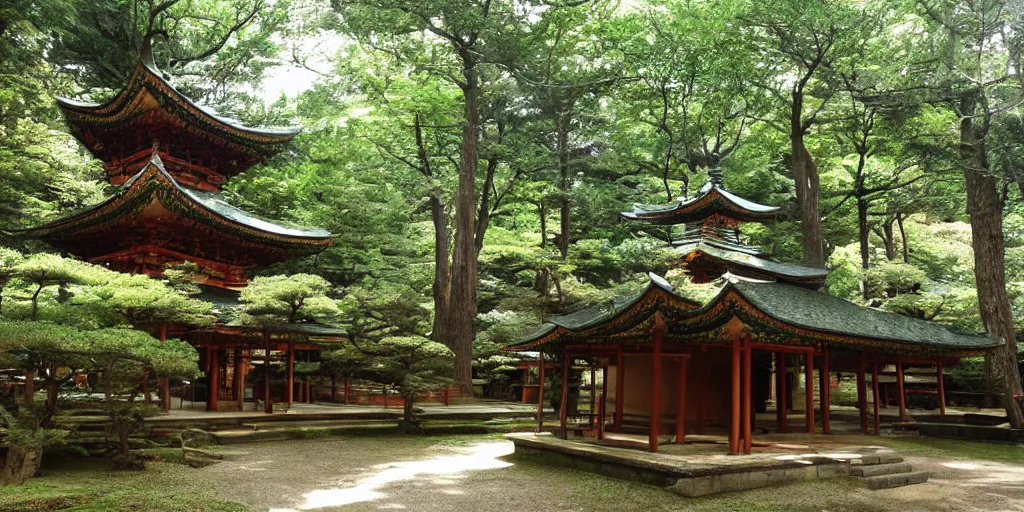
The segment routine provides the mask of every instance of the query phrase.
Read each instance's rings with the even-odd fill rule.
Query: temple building
[[[229,398],[240,408],[245,398],[245,375],[257,358],[264,367],[262,397],[270,397],[270,363],[275,359],[287,366],[286,388],[276,394],[289,404],[294,398],[293,367],[297,351],[316,352],[319,348],[315,341],[337,339],[342,331],[315,323],[254,327],[231,324],[232,312],[240,308],[237,291],[246,286],[251,272],[276,262],[316,254],[332,244],[332,235],[324,230],[291,226],[265,220],[228,204],[221,196],[222,185],[230,178],[282,151],[301,128],[250,129],[196,104],[172,87],[146,59],[141,59],[124,89],[102,105],[57,99],[74,136],[103,163],[108,182],[119,187],[110,198],[61,219],[10,233],[16,236],[41,240],[67,253],[121,272],[161,277],[168,266],[189,263],[199,270],[190,275],[205,290],[202,298],[214,302],[219,316],[215,325],[197,330],[175,325],[150,326],[150,331],[164,340],[169,334],[189,341],[199,349],[202,367],[208,375],[207,410],[219,410],[218,398]],[[165,409],[169,403],[168,389],[161,389]],[[271,400],[264,399],[266,411],[271,412]],[[309,400],[308,389],[300,396]]]
[[[508,352],[539,352],[543,367],[560,367],[562,384],[558,428],[563,439],[569,435],[570,383],[581,359],[592,372],[589,394],[593,403],[586,421],[572,430],[603,439],[605,432],[646,431],[648,449],[656,452],[660,442],[684,443],[686,433],[727,432],[729,454],[751,453],[754,418],[775,396],[775,430],[831,434],[829,397],[833,372],[856,375],[861,432],[880,432],[878,374],[885,365],[895,365],[900,420],[907,419],[903,372],[907,365],[934,367],[938,377],[937,399],[943,415],[946,411],[941,371],[963,357],[980,355],[1000,345],[1002,341],[983,335],[957,332],[936,323],[869,308],[818,291],[828,274],[825,270],[774,261],[763,249],[746,244],[739,229],[742,222],[766,222],[775,218],[780,209],[751,202],[725,190],[721,169],[713,169],[696,197],[657,207],[638,207],[621,215],[628,220],[668,226],[683,225],[682,236],[669,240],[681,259],[677,262],[692,284],[715,283],[722,285],[712,299],[700,300],[683,285],[678,289],[654,273],[641,293],[567,315],[552,317],[524,339],[505,348]],[[787,414],[803,409],[803,424],[792,426]],[[791,396],[802,372],[804,397]],[[814,378],[817,370],[820,409],[816,417]],[[869,377],[873,404],[867,404]]]

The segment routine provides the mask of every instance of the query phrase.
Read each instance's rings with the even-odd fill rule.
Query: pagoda
[[[228,204],[220,193],[226,180],[280,152],[301,128],[259,129],[244,127],[192,102],[163,79],[153,65],[141,59],[126,86],[110,101],[100,104],[78,102],[66,99],[57,100],[75,137],[103,163],[109,183],[120,187],[112,197],[59,220],[13,232],[17,235],[41,240],[87,261],[121,271],[160,277],[167,266],[190,261],[202,270],[194,279],[203,284],[226,288],[245,287],[250,270],[288,259],[315,254],[332,243],[331,234],[324,230],[293,227],[267,221]]]
[[[781,208],[758,204],[731,193],[724,186],[722,168],[716,167],[708,172],[708,179],[695,197],[660,206],[635,206],[633,211],[620,213],[625,219],[669,226],[683,225],[682,237],[669,239],[671,244],[680,257],[680,266],[691,278],[694,283],[707,283],[727,273],[751,279],[784,282],[815,289],[821,287],[827,274],[826,270],[778,262],[772,259],[764,249],[746,244],[740,235],[740,222],[763,222],[775,220]]]
[[[221,195],[225,181],[281,152],[301,128],[258,129],[245,127],[191,101],[163,79],[149,58],[143,57],[136,66],[126,86],[109,101],[99,104],[57,99],[74,136],[103,163],[108,182],[118,188],[111,197],[65,217],[35,227],[10,231],[13,236],[37,239],[83,259],[122,272],[160,277],[168,266],[189,262],[199,269],[189,276],[201,286],[202,298],[213,305],[217,320],[213,325],[196,329],[181,325],[141,325],[163,341],[170,335],[185,339],[199,350],[201,367],[207,375],[206,410],[219,411],[218,399],[232,398],[232,409],[242,408],[246,398],[246,374],[260,362],[263,368],[262,385],[253,387],[253,398],[263,398],[265,412],[273,412],[271,397],[291,404],[295,398],[294,363],[299,350],[310,360],[325,342],[338,341],[345,331],[314,323],[249,326],[238,322],[239,293],[253,270],[281,261],[316,254],[332,244],[332,235],[325,230],[290,226],[262,219],[229,204]],[[283,390],[271,390],[271,360],[287,366],[287,377]],[[312,402],[314,396],[308,382],[298,390],[299,400]],[[169,384],[163,379],[160,393],[165,411],[170,403]]]

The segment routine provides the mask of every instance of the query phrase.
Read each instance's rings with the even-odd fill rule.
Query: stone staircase
[[[865,456],[852,462],[849,475],[862,480],[868,489],[876,490],[894,488],[923,483],[928,480],[930,473],[926,471],[915,471],[910,463],[904,462],[902,457],[894,453],[878,453]]]

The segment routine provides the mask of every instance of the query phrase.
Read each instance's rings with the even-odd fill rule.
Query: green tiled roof
[[[745,270],[753,271],[755,279],[760,274],[764,274],[784,280],[821,283],[827,276],[827,270],[799,265],[777,262],[770,259],[739,251],[729,246],[721,246],[712,242],[702,241],[685,253],[678,251],[684,256],[695,251],[699,251],[708,256],[723,262],[730,272],[739,275],[743,275]]]
[[[693,198],[678,201],[664,205],[636,205],[632,211],[620,213],[624,217],[631,220],[640,220],[667,225],[682,224],[705,219],[713,214],[719,214],[742,221],[758,221],[773,218],[781,208],[756,203],[740,197],[727,191],[721,185],[708,181]]]

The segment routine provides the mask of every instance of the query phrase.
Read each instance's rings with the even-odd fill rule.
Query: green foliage
[[[331,288],[330,282],[319,276],[307,274],[256,277],[241,293],[240,298],[251,321],[258,323],[292,323],[329,320],[339,312],[336,302],[327,296]]]

